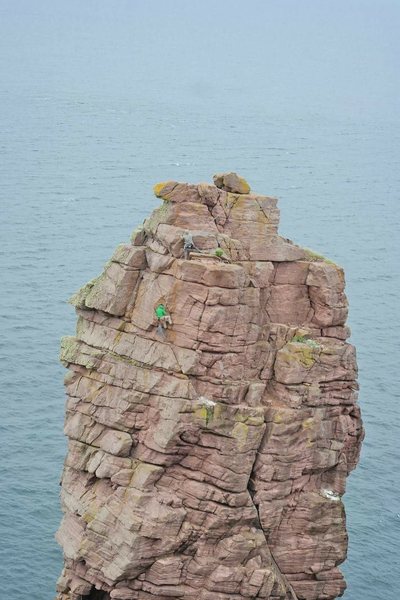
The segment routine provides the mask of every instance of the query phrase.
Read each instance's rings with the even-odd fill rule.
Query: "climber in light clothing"
[[[184,254],[184,259],[186,260],[190,260],[190,252],[193,250],[198,250],[195,245],[194,243],[192,234],[188,231],[186,230],[183,235],[182,238],[184,242],[183,250]]]

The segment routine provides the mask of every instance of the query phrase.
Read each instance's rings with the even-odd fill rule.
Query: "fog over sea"
[[[9,600],[52,600],[63,557],[53,537],[60,521],[59,480],[66,448],[62,430],[64,409],[63,368],[58,361],[59,337],[74,332],[75,314],[66,300],[78,287],[98,274],[118,243],[128,240],[131,232],[160,201],[152,195],[152,184],[161,180],[211,181],[215,171],[234,170],[246,177],[255,191],[280,197],[281,234],[338,262],[346,271],[352,341],[358,348],[360,399],[366,430],[361,462],[349,479],[345,502],[350,540],[348,558],[343,567],[348,584],[345,600],[398,600],[400,587],[399,400],[399,329],[400,125],[399,108],[400,2],[387,0],[0,0],[0,398],[0,597]]]

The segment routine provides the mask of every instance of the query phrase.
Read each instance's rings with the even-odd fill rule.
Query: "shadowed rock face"
[[[132,236],[132,243],[119,246],[102,274],[82,288],[72,299],[78,312],[77,336],[63,338],[61,359],[68,368],[65,434],[70,440],[62,481],[63,520],[57,538],[64,550],[65,566],[57,585],[58,599],[162,600],[192,598],[198,600],[285,599],[330,600],[342,594],[346,584],[337,566],[346,558],[347,539],[342,499],[347,475],[357,462],[363,432],[357,403],[355,349],[345,341],[349,334],[343,269],[277,235],[279,215],[275,199],[250,193],[234,193],[227,189],[250,190],[245,180],[229,174],[216,176],[216,185],[169,182],[155,185],[155,193],[164,201]],[[157,330],[155,309],[162,302],[173,320],[164,333]],[[191,232],[196,247],[189,260],[183,259],[183,235]]]

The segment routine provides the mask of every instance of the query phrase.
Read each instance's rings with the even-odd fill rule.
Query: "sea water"
[[[361,385],[360,402],[367,431],[360,464],[349,480],[345,501],[350,541],[348,559],[343,568],[348,584],[345,600],[396,600],[400,586],[399,551],[400,517],[399,482],[399,257],[399,148],[398,3],[382,0],[227,1],[140,0],[0,1],[0,67],[2,72],[0,102],[0,355],[1,359],[0,596],[8,600],[51,600],[63,558],[53,538],[61,517],[59,505],[59,480],[66,448],[62,430],[64,409],[63,372],[57,358],[60,336],[74,333],[75,313],[66,300],[80,285],[97,275],[117,244],[128,240],[131,232],[160,202],[151,194],[154,182],[170,179],[193,182],[211,181],[215,171],[234,170],[246,177],[255,191],[280,197],[282,234],[333,259],[345,268],[350,309],[351,341],[357,346]]]

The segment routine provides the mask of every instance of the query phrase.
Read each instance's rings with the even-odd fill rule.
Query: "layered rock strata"
[[[346,584],[338,567],[346,555],[347,540],[343,502],[346,477],[358,461],[362,432],[357,396],[355,349],[345,340],[349,336],[343,269],[277,235],[279,216],[276,199],[250,193],[248,183],[230,173],[214,177],[216,185],[169,182],[155,185],[155,193],[163,202],[133,235],[131,243],[119,246],[102,274],[82,288],[72,299],[78,314],[76,336],[62,339],[61,359],[68,368],[65,432],[70,442],[62,479],[63,520],[57,538],[64,551],[65,565],[57,586],[59,600],[97,599],[130,600],[194,599],[199,600],[285,599],[328,600],[342,594]],[[154,308],[164,303],[173,322],[164,331],[158,327]],[[196,247],[188,260],[183,258],[183,236],[190,232]]]

